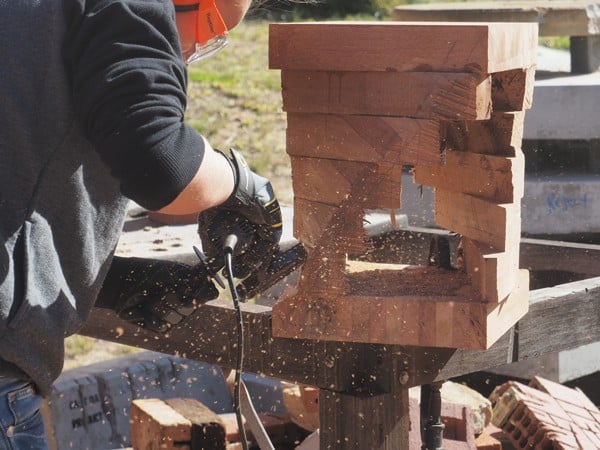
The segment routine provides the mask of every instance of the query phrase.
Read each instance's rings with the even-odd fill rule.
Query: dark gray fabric
[[[127,202],[123,193],[152,207],[160,207],[171,201],[189,181],[199,166],[203,153],[200,137],[182,124],[185,104],[185,76],[178,57],[175,29],[167,11],[172,7],[170,0],[119,1],[51,0],[0,0],[0,152],[0,361],[0,368],[16,366],[33,379],[44,394],[62,369],[65,336],[74,333],[86,320],[104,278],[120,233]],[[112,32],[102,34],[103,41],[96,39],[93,34],[115,25]],[[111,25],[109,11],[117,13]]]

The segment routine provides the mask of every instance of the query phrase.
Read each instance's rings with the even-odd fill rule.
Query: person
[[[203,268],[174,267],[155,262],[143,265],[142,276],[129,279],[129,262],[112,258],[130,199],[148,209],[180,214],[206,210],[209,220],[234,216],[251,227],[255,246],[239,259],[247,269],[271,253],[280,236],[280,214],[270,182],[250,170],[239,152],[222,153],[212,148],[205,138],[185,124],[187,61],[198,49],[197,27],[178,17],[196,8],[198,1],[180,0],[177,14],[171,0],[78,0],[58,1],[21,0],[0,3],[0,42],[1,46],[0,93],[4,109],[0,117],[0,299],[0,449],[47,449],[40,411],[41,401],[62,369],[65,337],[76,332],[85,321],[97,298],[99,306],[114,308],[121,314],[141,324],[160,331],[172,321],[160,303],[169,298],[166,309],[172,307],[173,298],[160,290],[174,285],[182,317],[194,306],[216,296]],[[199,0],[202,6],[208,1],[212,15],[230,29],[243,20],[251,0]],[[202,237],[214,257],[219,243],[211,243],[213,228]],[[159,290],[146,289],[158,279]]]

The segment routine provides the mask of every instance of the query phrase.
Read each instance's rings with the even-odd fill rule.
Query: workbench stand
[[[534,359],[546,354],[574,348],[600,340],[600,247],[556,242],[523,240],[521,244],[522,267],[529,269],[532,275],[564,271],[566,260],[575,278],[588,278],[562,285],[534,290],[530,293],[529,313],[487,350],[464,350],[274,338],[271,333],[271,307],[258,304],[242,304],[245,327],[245,371],[320,388],[321,449],[408,449],[409,418],[407,389],[521,360]],[[229,301],[218,299],[206,304],[183,323],[164,336],[139,328],[121,320],[112,311],[96,308],[81,333],[88,336],[233,368],[236,363],[235,313]],[[120,255],[169,258],[189,263],[195,260],[190,244],[197,242],[196,226],[178,227],[155,227],[146,217],[126,221]],[[404,229],[374,238],[372,258],[379,261],[397,260],[398,254],[389,254],[392,248],[414,264],[424,263],[432,236],[446,233],[436,230]]]

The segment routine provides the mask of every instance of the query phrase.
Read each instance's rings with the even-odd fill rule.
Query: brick
[[[532,379],[529,385],[547,393],[554,398],[575,405],[594,411],[599,410],[584,393],[577,389],[573,389],[552,381],[537,376]]]
[[[502,444],[499,440],[484,432],[478,436],[475,440],[475,445],[478,450],[502,450]]]
[[[594,421],[594,418],[587,409],[561,400],[560,404],[563,410],[568,413],[570,417],[574,419],[576,417],[582,418],[590,421]]]
[[[595,447],[593,441],[589,439],[586,432],[581,428],[575,425],[572,425],[571,429],[578,445],[584,449],[590,448],[591,449]]]
[[[503,426],[503,430],[509,437],[512,444],[518,448],[542,449],[546,448],[561,449],[575,449],[600,448],[600,425],[597,421],[597,409],[589,410],[585,408],[591,407],[588,402],[582,402],[586,407],[577,404],[568,398],[568,394],[572,389],[538,378],[528,386],[513,382],[507,383],[493,392],[491,398],[494,403],[498,404],[505,395],[511,394],[514,402],[518,405],[513,406],[507,421]],[[572,396],[577,399],[583,394],[578,392]],[[496,404],[493,409],[496,413]],[[507,414],[504,409],[502,413]]]
[[[297,429],[291,420],[290,415],[288,414],[262,412],[258,414],[259,418],[263,425],[273,444],[283,443],[289,440],[294,440]],[[240,436],[235,413],[228,413],[219,415],[225,427],[226,439],[228,443],[239,442]],[[253,441],[254,437],[245,419],[243,422],[248,441]]]

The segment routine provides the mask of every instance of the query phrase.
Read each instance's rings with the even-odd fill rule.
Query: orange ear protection
[[[228,31],[222,17],[215,4],[215,0],[173,0],[177,14],[186,16],[185,23],[194,28],[195,36],[195,48],[191,51],[189,55],[185,55],[186,63],[191,63],[210,56],[222,48],[227,44],[227,37]],[[184,22],[178,20],[178,27]],[[180,30],[180,34],[184,30]]]

